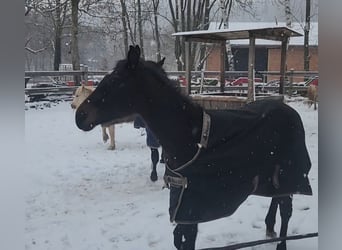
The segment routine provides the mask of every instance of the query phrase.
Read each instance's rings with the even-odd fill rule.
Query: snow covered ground
[[[118,249],[122,250],[151,249],[165,250],[174,249],[172,232],[175,225],[169,222],[168,207],[168,189],[162,189],[163,184],[162,177],[164,170],[164,164],[158,164],[159,180],[153,184],[150,180],[150,152],[145,143],[145,137],[140,130],[134,129],[131,123],[116,125],[116,151],[109,151],[102,141],[100,126],[87,133],[77,129],[74,120],[74,112],[70,107],[70,102],[62,102],[40,109],[28,108],[25,112],[25,121],[26,159],[25,176],[28,183],[26,193],[25,249],[30,250],[109,250]],[[269,198],[251,196],[232,216],[199,225],[199,232],[195,248],[217,247],[265,238],[264,219],[270,202]],[[301,101],[290,103],[300,114],[305,125],[307,145],[312,161],[312,169],[309,175],[314,194],[313,196],[294,195],[294,210],[289,226],[289,235],[310,233],[318,230],[318,113]],[[288,250],[318,250],[318,238],[288,241]],[[263,250],[275,250],[275,243],[246,249]],[[279,231],[279,222],[275,228]],[[278,214],[277,221],[281,222]]]

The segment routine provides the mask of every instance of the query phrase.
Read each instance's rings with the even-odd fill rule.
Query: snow
[[[85,250],[114,250],[152,249],[165,250],[174,249],[172,232],[175,225],[169,222],[168,207],[168,189],[163,189],[162,175],[164,171],[164,164],[158,164],[159,181],[152,183],[149,179],[151,167],[150,152],[145,143],[145,136],[141,130],[134,129],[132,123],[116,125],[116,150],[110,151],[102,141],[100,126],[91,131],[84,132],[75,127],[74,112],[70,107],[70,102],[51,103],[51,107],[25,109],[25,125],[26,159],[25,177],[28,183],[25,198],[26,207],[25,250],[66,250],[70,249]],[[264,219],[270,202],[269,198],[250,196],[232,216],[199,225],[199,231],[195,248],[217,247],[241,242],[265,239]],[[307,145],[312,161],[312,169],[309,175],[314,195],[308,196],[294,195],[293,214],[289,226],[289,235],[318,232],[318,113],[301,101],[288,103],[299,112],[303,120],[306,132]],[[313,250],[318,249],[317,237],[303,240],[288,241],[288,250]],[[276,243],[245,249],[264,250],[275,250]],[[280,217],[278,213],[276,231],[279,232]]]

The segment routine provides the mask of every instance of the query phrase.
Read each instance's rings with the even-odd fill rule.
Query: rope
[[[253,241],[241,243],[236,244],[223,247],[208,248],[200,249],[198,250],[233,250],[240,249],[248,247],[260,245],[269,243],[282,241],[289,240],[295,240],[307,238],[318,237],[318,232],[314,233],[312,233],[297,235],[282,237],[273,238],[269,239]]]

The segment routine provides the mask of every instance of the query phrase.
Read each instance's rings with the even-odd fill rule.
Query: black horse
[[[265,220],[267,234],[274,234],[275,215],[279,204],[281,217],[281,225],[280,236],[286,236],[288,223],[292,213],[292,194],[300,194],[313,195],[308,179],[308,174],[311,164],[305,143],[304,128],[300,117],[296,111],[281,101],[267,100],[253,102],[238,110],[206,110],[191,101],[189,97],[181,94],[170,81],[160,64],[140,59],[140,48],[131,46],[127,58],[118,62],[113,72],[103,78],[94,92],[79,107],[76,113],[76,124],[81,130],[88,131],[100,124],[134,114],[140,114],[149,127],[154,132],[163,148],[166,168],[164,178],[166,184],[170,189],[170,219],[177,223],[174,233],[174,244],[177,249],[194,250],[197,231],[197,224],[231,215],[251,194],[272,197],[271,205]],[[277,244],[277,250],[286,250],[286,241]]]

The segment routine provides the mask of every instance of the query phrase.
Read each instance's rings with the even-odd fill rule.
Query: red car
[[[230,83],[229,85],[234,86],[239,86],[248,85],[248,77],[240,77],[231,82]],[[254,78],[255,83],[260,83],[262,82],[262,78]]]
[[[308,86],[313,85],[317,87],[318,85],[318,76],[315,77],[310,79],[305,83],[305,86]]]

